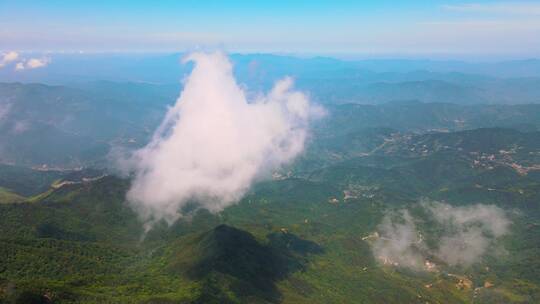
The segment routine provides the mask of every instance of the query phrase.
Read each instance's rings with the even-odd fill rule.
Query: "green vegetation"
[[[310,144],[305,155],[270,181],[258,183],[239,203],[217,214],[194,208],[171,226],[159,222],[146,233],[137,215],[124,200],[130,181],[92,170],[68,171],[40,171],[10,166],[0,166],[0,303],[415,303],[534,303],[540,301],[540,172],[538,166],[540,133],[497,128],[489,128],[448,132],[412,133],[404,129],[351,126],[337,130],[335,125],[321,125],[316,131],[322,138]],[[438,272],[424,272],[382,264],[373,254],[368,236],[374,232],[388,210],[407,208],[422,219],[422,213],[414,208],[422,197],[446,201],[454,205],[489,203],[506,209],[512,222],[509,233],[500,240],[497,255],[488,254],[471,266],[452,266],[437,260]],[[424,217],[421,226],[429,242],[439,238],[442,233]]]
[[[11,191],[4,188],[0,188],[0,203],[15,203],[24,201],[25,199],[24,197],[15,193],[11,192]]]

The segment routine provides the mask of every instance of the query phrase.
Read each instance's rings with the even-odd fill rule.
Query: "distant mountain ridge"
[[[448,102],[466,104],[482,103],[505,104],[540,103],[540,60],[534,59],[492,62],[476,62],[433,60],[343,60],[327,57],[301,57],[289,55],[257,54],[232,54],[231,59],[234,65],[234,73],[238,80],[256,94],[270,89],[276,81],[286,76],[292,76],[300,89],[310,92],[314,100],[322,104],[363,103],[377,104],[388,101],[404,99],[394,90],[401,89],[405,90],[407,97],[425,102]],[[27,71],[23,73],[9,69],[0,69],[0,82],[44,83],[71,86],[103,80],[122,83],[127,82],[168,85],[178,84],[192,68],[191,64],[181,65],[180,60],[185,54],[54,54],[52,63],[45,69]]]
[[[28,166],[68,167],[73,168],[90,165],[103,167],[108,163],[107,155],[113,147],[137,148],[144,145],[161,120],[167,107],[175,102],[181,85],[162,85],[143,83],[118,83],[101,81],[77,85],[73,87],[15,83],[0,83],[0,162]],[[464,105],[445,103],[424,103],[413,100],[414,94],[408,95],[402,84],[376,84],[370,94],[381,101],[391,101],[395,93],[407,100],[388,102],[377,105],[347,104],[325,105],[329,115],[313,124],[314,134],[322,139],[328,134],[343,136],[366,128],[388,128],[400,131],[417,132],[462,130],[497,126],[536,131],[540,126],[540,105],[532,104],[508,105],[478,105],[471,101],[472,105]],[[453,100],[466,93],[448,87],[448,91]],[[424,87],[425,82],[409,82],[406,87]],[[434,80],[429,85],[446,87],[446,83]],[[470,89],[477,94],[481,94],[476,89]]]

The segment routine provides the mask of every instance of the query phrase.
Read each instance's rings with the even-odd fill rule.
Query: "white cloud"
[[[32,69],[39,68],[47,66],[50,62],[51,61],[50,58],[39,58],[41,59],[35,58],[30,58],[26,63],[26,68]]]
[[[4,53],[0,55],[0,68],[18,59],[19,58],[19,54],[18,53],[14,51],[9,51],[11,52]]]
[[[434,257],[441,262],[451,266],[469,266],[482,260],[485,254],[490,254],[488,250],[494,246],[497,239],[508,233],[509,227],[511,223],[503,210],[495,206],[480,204],[456,207],[444,203],[423,201],[419,205],[426,213],[428,220],[434,221],[436,230],[442,233],[436,237],[435,247],[428,247],[424,241],[425,231],[420,231],[416,222],[426,220],[412,217],[407,209],[387,213],[377,228],[380,237],[375,239],[372,247],[375,257],[385,264],[397,265],[419,270],[426,270],[425,261],[429,258]]]
[[[425,250],[422,240],[414,222],[413,218],[407,210],[399,210],[385,215],[382,221],[378,226],[378,233],[382,236],[373,243],[373,251],[377,259],[386,264],[400,265],[406,267],[416,269],[422,267],[424,260],[421,251]]]
[[[16,72],[17,71],[24,70],[25,68],[24,63],[22,62],[18,62],[15,67]]]
[[[42,57],[44,58],[32,58],[25,61],[18,62],[15,67],[15,71],[19,71],[27,69],[33,69],[45,67],[51,62],[51,59],[46,57]]]
[[[176,104],[168,110],[164,120],[147,146],[135,153],[130,160],[130,168],[135,171],[135,178],[127,195],[128,199],[146,222],[164,219],[170,223],[179,217],[178,210],[193,200],[212,212],[219,211],[241,198],[253,182],[275,168],[294,159],[303,149],[308,130],[309,119],[319,112],[311,105],[306,95],[292,89],[293,81],[289,78],[279,81],[270,93],[250,102],[246,98],[246,93],[238,85],[233,76],[231,63],[223,53],[193,53],[184,60],[194,62],[194,67]]]
[[[12,129],[12,132],[18,134],[22,133],[26,131],[30,128],[30,123],[27,121],[17,121],[14,125]]]
[[[444,228],[447,233],[441,238],[439,246],[435,254],[440,258],[450,265],[461,265],[468,266],[480,260],[491,244],[493,239],[499,238],[507,233],[510,223],[502,209],[492,205],[485,205],[479,204],[471,206],[455,207],[446,204],[435,202],[428,203],[424,201],[424,207],[430,211],[436,221]]]
[[[471,3],[455,5],[448,5],[442,6],[445,10],[468,13],[496,14],[509,15],[526,15],[533,16],[540,15],[540,3],[528,2],[500,2],[496,3]]]

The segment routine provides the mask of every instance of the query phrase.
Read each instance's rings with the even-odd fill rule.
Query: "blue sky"
[[[227,50],[245,52],[327,53],[358,54],[378,56],[437,55],[475,56],[490,55],[495,56],[540,57],[540,1],[426,1],[346,1],[342,0],[326,1],[202,1],[57,1],[0,0],[0,50],[41,51],[180,51],[201,48],[223,48]]]

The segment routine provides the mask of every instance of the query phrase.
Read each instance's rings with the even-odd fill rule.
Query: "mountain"
[[[464,104],[476,104],[480,103],[501,104],[539,103],[540,99],[538,66],[540,61],[536,59],[513,61],[471,63],[462,61],[426,60],[345,60],[327,57],[294,56],[269,54],[231,54],[236,78],[255,95],[270,89],[277,80],[289,76],[295,79],[297,87],[310,93],[312,99],[322,104],[342,104],[347,103],[380,104],[388,101],[414,99],[424,102],[450,102]],[[192,68],[192,64],[181,64],[181,59],[187,54],[132,54],[126,53],[74,54],[47,54],[52,60],[46,69],[27,70],[23,73],[8,68],[0,70],[0,82],[40,83],[73,87],[101,81],[176,86]]]
[[[326,58],[303,59],[262,55],[232,57],[240,68],[235,71],[253,94],[268,87],[287,70],[293,72],[299,87],[313,91],[311,98],[325,103],[326,116],[312,122],[304,153],[293,162],[268,174],[269,180],[258,180],[236,204],[214,213],[200,207],[196,199],[180,211],[177,221],[145,223],[125,198],[134,176],[118,177],[111,173],[111,151],[117,148],[132,150],[145,145],[167,110],[177,97],[181,84],[76,80],[70,84],[0,83],[0,295],[0,303],[351,303],[537,303],[540,299],[540,104],[518,104],[536,95],[537,78],[512,79],[464,73],[409,70],[395,72],[368,70],[352,63]],[[120,63],[138,79],[144,73],[132,65],[132,58]],[[140,64],[150,69],[155,61],[151,58],[138,58]],[[166,79],[179,72],[171,68],[165,74],[148,76]],[[111,79],[127,76],[122,71],[111,72]],[[178,59],[173,56],[162,59],[163,65]],[[489,104],[504,99],[504,104]]]
[[[117,83],[100,81],[69,86],[52,86],[37,84],[6,83],[0,85],[0,144],[0,162],[15,165],[64,169],[71,169],[83,166],[106,167],[110,161],[110,150],[120,148],[133,149],[144,145],[161,120],[168,106],[174,103],[180,89],[180,85],[163,85],[143,83]],[[325,106],[329,115],[323,119],[314,122],[314,136],[325,139],[329,133],[332,137],[348,137],[367,128],[385,128],[400,131],[424,132],[428,130],[459,130],[497,126],[515,128],[522,130],[536,130],[540,119],[540,107],[534,104],[512,105],[462,105],[442,103],[424,103],[416,101],[395,101],[379,105],[346,104]],[[381,92],[378,88],[370,93],[378,99],[391,100],[394,93],[405,94],[401,84],[384,84]],[[459,90],[448,87],[449,94],[455,96]],[[447,84],[442,82],[431,82],[437,86]],[[442,87],[433,89],[441,92]]]
[[[485,103],[489,100],[482,96],[482,90],[474,87],[468,87],[443,81],[435,80],[428,80],[424,81],[416,81],[392,83],[377,83],[371,84],[364,90],[371,103],[381,103],[399,100],[420,100],[424,102],[439,102],[448,103],[471,104]]]
[[[252,303],[261,302],[282,302],[282,296],[276,285],[278,281],[285,279],[290,273],[304,269],[307,255],[320,253],[322,249],[315,243],[301,239],[290,233],[272,233],[267,237],[271,240],[269,244],[261,244],[248,232],[222,224],[209,231],[179,243],[176,247],[176,251],[172,254],[170,267],[173,272],[178,272],[196,280],[202,281],[204,285],[202,293],[194,302],[207,303],[219,299],[219,303],[233,303],[239,300]],[[230,290],[235,296],[231,297]]]
[[[505,127],[526,130],[537,130],[540,119],[540,107],[534,104],[520,105],[480,105],[468,106],[452,104],[421,103],[421,102],[411,101],[407,102],[396,102],[377,106],[371,105],[347,104],[327,107],[329,113],[328,118],[322,122],[320,130],[326,134],[342,134],[346,132],[352,132],[366,128],[389,128],[401,131],[418,132],[422,133],[428,131],[448,131],[495,127]]]
[[[341,59],[332,57],[269,54],[261,53],[257,54],[231,54],[231,58],[240,71],[239,75],[254,69],[253,65],[258,65],[261,72],[270,75],[280,77],[288,73],[296,77],[300,73],[307,75],[317,75],[322,72],[334,71],[342,73],[345,71],[366,72],[377,74],[404,74],[422,72],[445,74],[459,73],[465,75],[476,75],[500,78],[527,78],[540,77],[539,69],[540,59],[534,59],[495,61],[496,60],[471,62],[456,60],[391,59],[365,59],[351,58]],[[172,53],[168,54],[158,53],[89,53],[85,54],[75,53],[49,53],[45,55],[52,59],[46,70],[38,69],[21,73],[12,69],[0,69],[0,81],[10,81],[33,82],[61,84],[102,80],[120,82],[176,83],[190,67],[181,64],[180,60],[186,53]],[[26,54],[36,56],[43,56],[43,54]]]
[[[88,84],[83,88],[73,88],[62,86],[50,86],[38,84],[22,84],[18,83],[0,84],[0,162],[31,166],[65,167],[70,168],[91,164],[102,167],[110,148],[119,144],[136,146],[146,142],[155,126],[159,123],[167,105],[175,100],[178,89],[165,86],[150,86],[142,84],[129,84],[117,85],[105,82]]]
[[[40,171],[22,167],[6,165],[0,165],[0,187],[23,196],[30,196],[39,194],[48,190],[51,184],[62,177],[63,173],[58,171]]]
[[[129,180],[90,171],[41,172],[4,166],[0,170],[30,185],[37,178],[54,183],[48,189],[44,186],[31,191],[44,191],[27,201],[0,204],[0,299],[5,302],[100,303],[104,302],[159,303],[325,303],[359,301],[371,303],[396,303],[422,301],[452,303],[534,303],[540,299],[539,223],[540,219],[540,173],[537,169],[539,133],[500,128],[483,128],[452,132],[433,132],[417,134],[387,129],[365,129],[365,136],[337,138],[327,146],[325,140],[317,144],[321,149],[342,145],[334,153],[340,157],[311,167],[310,152],[275,180],[257,183],[239,203],[216,214],[195,207],[172,225],[157,223],[146,233],[136,213],[124,202]],[[426,198],[444,201],[455,206],[474,206],[478,203],[493,204],[507,211],[512,222],[507,235],[496,244],[505,250],[495,257],[487,253],[472,266],[453,266],[434,258],[435,270],[427,272],[382,264],[372,250],[374,234],[389,210],[405,208],[425,218],[418,224],[427,239],[438,241],[440,231],[419,210],[418,201]],[[16,191],[30,191],[23,187],[11,187]]]

